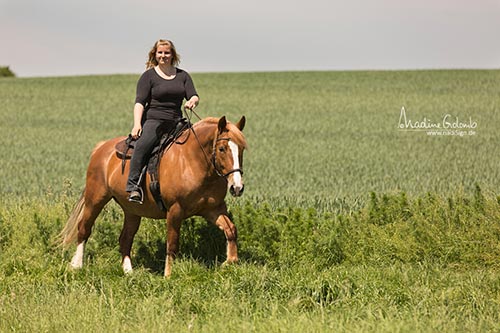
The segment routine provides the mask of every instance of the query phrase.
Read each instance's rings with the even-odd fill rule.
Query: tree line
[[[0,66],[0,77],[14,77],[16,76],[14,72],[8,67],[10,66]]]

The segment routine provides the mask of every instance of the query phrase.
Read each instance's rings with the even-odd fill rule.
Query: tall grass
[[[202,331],[367,332],[496,331],[500,317],[500,236],[499,157],[496,151],[500,98],[498,91],[500,71],[413,71],[407,72],[327,72],[220,74],[193,74],[202,101],[198,112],[203,116],[225,115],[235,121],[244,113],[248,120],[245,131],[251,148],[245,154],[246,192],[244,198],[227,200],[239,234],[240,265],[221,267],[225,252],[224,235],[215,227],[196,217],[185,222],[181,234],[181,254],[170,280],[162,277],[165,252],[165,222],[145,219],[134,242],[133,254],[134,274],[123,276],[117,243],[123,216],[117,204],[111,202],[99,217],[88,244],[83,270],[74,272],[67,268],[71,253],[63,252],[53,244],[83,187],[89,153],[98,141],[128,133],[132,122],[131,111],[137,75],[63,78],[0,79],[0,131],[5,135],[0,150],[0,331]],[[403,106],[414,121],[425,117],[438,122],[445,114],[478,122],[475,136],[430,136],[423,132],[398,131],[399,112]]]
[[[0,331],[91,331],[97,329],[111,331],[227,331],[231,330],[278,331],[451,331],[491,331],[497,328],[500,310],[500,280],[499,275],[500,199],[478,193],[475,197],[453,197],[445,200],[430,194],[410,201],[403,194],[395,196],[373,194],[367,206],[352,214],[323,214],[311,209],[293,208],[274,210],[267,205],[257,206],[249,204],[232,208],[235,221],[239,227],[241,264],[221,268],[224,251],[222,232],[198,219],[187,221],[183,229],[181,255],[175,264],[172,279],[165,280],[162,275],[164,255],[164,224],[146,219],[138,233],[134,249],[135,273],[126,276],[121,272],[117,241],[120,224],[115,222],[120,213],[117,205],[110,205],[102,214],[89,241],[85,267],[80,271],[71,271],[68,266],[69,255],[63,253],[51,243],[69,213],[64,200],[50,203],[39,200],[9,202],[0,209]]]

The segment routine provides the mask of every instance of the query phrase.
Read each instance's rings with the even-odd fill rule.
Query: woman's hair
[[[180,62],[180,56],[176,51],[175,47],[172,41],[168,40],[161,39],[157,41],[156,41],[154,45],[148,54],[148,60],[146,63],[146,69],[148,69],[154,67],[158,65],[158,63],[156,59],[156,52],[158,47],[162,45],[166,45],[169,46],[172,53],[172,62],[171,62],[174,67],[177,66]]]

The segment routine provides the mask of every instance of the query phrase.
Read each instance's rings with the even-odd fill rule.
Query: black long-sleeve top
[[[175,78],[168,80],[163,78],[156,72],[154,68],[150,68],[142,74],[137,84],[136,97],[136,103],[140,103],[145,107],[146,119],[169,120],[177,119],[182,117],[182,113],[181,109],[184,98],[188,100],[197,93],[190,75],[184,70],[177,68]]]

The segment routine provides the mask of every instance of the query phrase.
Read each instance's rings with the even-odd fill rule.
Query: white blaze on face
[[[228,142],[231,152],[232,152],[233,162],[233,170],[240,169],[239,160],[239,150],[238,145],[231,141]],[[242,188],[243,186],[242,181],[242,177],[240,172],[236,172],[232,174],[233,178],[234,185],[233,186]]]

